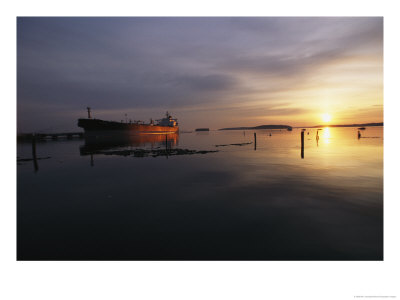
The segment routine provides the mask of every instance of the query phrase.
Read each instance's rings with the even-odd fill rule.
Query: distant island
[[[369,123],[357,124],[339,125],[322,125],[307,127],[309,128],[326,127],[363,127],[380,126],[384,126],[384,123],[382,122],[380,123]]]
[[[240,127],[226,128],[222,128],[218,130],[245,130],[262,129],[292,129],[292,127],[288,125],[259,125],[261,126],[249,127]]]
[[[288,125],[259,125],[261,126],[247,127],[240,127],[222,128],[217,130],[244,130],[265,129],[287,129],[291,130],[293,127]],[[343,125],[338,124],[332,125],[322,125],[312,126],[294,127],[296,128],[309,128],[330,127],[363,127],[380,126],[384,126],[383,122],[379,123],[372,123],[352,124]]]

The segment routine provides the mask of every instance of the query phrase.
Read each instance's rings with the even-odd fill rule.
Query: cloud
[[[297,99],[308,90],[328,86],[327,78],[350,76],[347,70],[332,70],[333,66],[344,65],[352,70],[352,78],[365,76],[365,66],[378,67],[382,65],[383,32],[383,18],[250,18],[18,18],[17,88],[18,118],[21,125],[30,119],[30,124],[45,122],[38,118],[43,107],[68,107],[77,111],[89,105],[100,110],[115,111],[133,109],[182,109],[196,107],[232,107],[238,104],[248,105],[249,113],[254,102],[264,101],[266,107],[285,101],[290,101],[292,107],[298,107]],[[371,88],[371,84],[358,81],[360,88]],[[282,115],[291,116],[291,110],[281,110]],[[349,84],[343,81],[336,86]]]
[[[191,75],[179,77],[175,79],[176,86],[183,86],[191,90],[207,92],[208,91],[217,91],[230,89],[232,87],[236,86],[237,82],[234,77],[228,75],[218,74],[212,74],[208,75],[197,76]]]

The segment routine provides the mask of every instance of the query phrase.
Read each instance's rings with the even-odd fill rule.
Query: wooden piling
[[[301,134],[301,158],[304,159],[304,131],[302,131]]]
[[[257,141],[256,134],[254,131],[254,150],[256,150],[257,146]]]
[[[37,172],[39,168],[38,167],[36,152],[36,137],[34,133],[32,136],[32,153],[34,168],[35,172]]]
[[[362,138],[361,137],[361,134],[359,130],[358,132],[358,139]]]
[[[36,157],[36,139],[35,135],[32,135],[32,156],[35,157]]]

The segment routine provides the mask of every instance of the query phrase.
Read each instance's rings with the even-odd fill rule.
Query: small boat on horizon
[[[361,127],[357,129],[361,130],[366,130],[366,128],[364,127]]]

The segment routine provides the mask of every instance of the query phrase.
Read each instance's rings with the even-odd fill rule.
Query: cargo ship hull
[[[126,123],[121,122],[107,121],[96,119],[78,119],[78,126],[84,129],[86,133],[103,132],[107,131],[116,132],[122,132],[153,133],[175,133],[179,131],[179,126],[164,126],[148,124]]]

